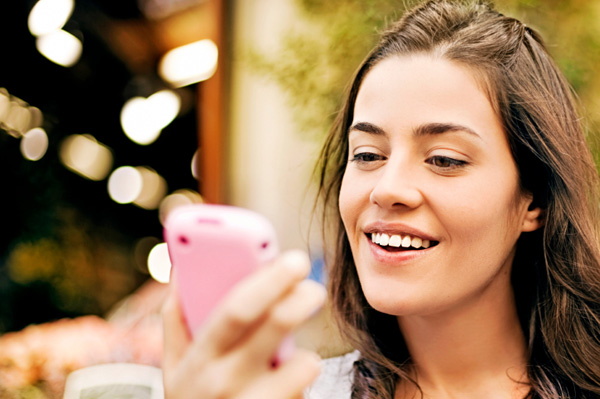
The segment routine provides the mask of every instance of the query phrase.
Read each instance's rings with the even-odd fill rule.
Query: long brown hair
[[[349,244],[338,210],[338,196],[348,157],[348,133],[359,88],[366,74],[380,61],[394,55],[426,53],[459,63],[469,69],[478,79],[503,123],[519,173],[522,188],[533,195],[534,204],[544,210],[545,226],[536,232],[522,234],[517,244],[512,279],[522,328],[528,340],[530,398],[585,398],[600,397],[600,253],[598,243],[598,176],[577,114],[575,97],[571,88],[548,54],[539,35],[521,22],[496,12],[491,3],[480,1],[430,0],[407,13],[383,34],[379,43],[360,66],[349,89],[346,101],[323,147],[318,168],[320,175],[320,194],[325,203],[324,226],[333,226],[335,233],[333,252],[328,257],[330,294],[341,331],[362,355],[356,364],[352,399],[393,398],[398,379],[409,380],[410,355],[403,341],[395,317],[378,312],[369,306],[362,292]]]

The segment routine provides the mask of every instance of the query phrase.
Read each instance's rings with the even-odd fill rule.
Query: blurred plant
[[[23,286],[44,283],[50,287],[52,300],[57,307],[68,314],[103,314],[120,299],[134,290],[140,283],[140,275],[132,265],[133,261],[126,246],[127,242],[114,231],[107,232],[97,225],[93,227],[74,209],[61,208],[59,222],[55,228],[55,234],[49,237],[43,237],[31,242],[21,241],[12,249],[6,262],[9,275],[14,282]]]
[[[284,89],[293,108],[298,130],[319,140],[329,129],[337,111],[341,105],[342,94],[355,69],[377,39],[377,34],[388,22],[396,20],[406,8],[418,1],[380,0],[365,1],[357,0],[294,0],[302,20],[302,26],[292,29],[281,38],[281,48],[272,54],[265,54],[253,49],[248,56],[249,65],[260,74],[273,79]],[[597,72],[600,56],[600,2],[580,0],[497,0],[497,8],[509,15],[514,15],[541,32],[550,51],[580,96],[584,108],[583,112],[589,124],[591,147],[595,154],[600,154],[600,144],[595,141],[600,120],[600,76]]]
[[[598,71],[600,64],[600,2],[583,0],[504,0],[501,4],[503,10],[515,15],[540,32],[544,38],[546,46],[577,93],[581,103],[581,113],[588,132],[588,141],[596,160],[596,165],[600,170],[600,75]]]
[[[360,1],[356,0],[332,0],[328,1],[304,0],[295,0],[302,18],[301,24],[282,37],[280,49],[272,54],[264,54],[252,48],[246,56],[249,64],[257,73],[273,79],[286,91],[291,104],[295,110],[294,116],[299,128],[307,137],[319,139],[327,132],[341,103],[342,94],[352,74],[378,37],[378,29],[384,27],[386,18],[402,11],[389,0]]]

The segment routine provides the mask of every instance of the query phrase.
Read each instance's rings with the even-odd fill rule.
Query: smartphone
[[[250,210],[226,205],[196,204],[178,207],[168,215],[164,227],[164,235],[172,265],[172,277],[176,282],[183,314],[189,332],[193,337],[212,310],[235,284],[257,269],[275,258],[278,253],[278,245],[275,231],[270,222],[263,216]],[[293,353],[295,346],[292,336],[285,339],[272,360],[272,366],[276,367]]]
[[[190,334],[194,335],[214,307],[234,285],[261,266],[274,259],[278,252],[278,246],[274,229],[268,220],[263,216],[250,210],[226,205],[195,204],[178,207],[168,215],[164,227],[164,235],[172,265],[172,277],[176,282],[183,313]]]

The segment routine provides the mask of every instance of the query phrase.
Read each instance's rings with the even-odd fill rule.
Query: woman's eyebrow
[[[358,123],[354,123],[348,130],[348,134],[349,133],[355,130],[371,134],[378,135],[386,135],[386,132],[381,128],[376,125],[373,124],[368,122],[356,122]]]
[[[481,139],[481,136],[472,129],[463,125],[451,123],[428,123],[417,126],[413,131],[414,136],[437,135],[454,132],[463,132],[478,138]],[[378,126],[369,122],[356,122],[348,130],[349,133],[353,131],[359,131],[375,135],[381,135],[385,136],[387,134],[385,130]]]
[[[417,126],[413,131],[414,136],[437,135],[452,132],[464,132],[474,136],[481,139],[481,136],[469,127],[462,125],[450,123],[428,123]]]

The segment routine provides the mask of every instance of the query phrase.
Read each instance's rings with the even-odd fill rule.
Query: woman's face
[[[380,62],[367,74],[359,90],[349,135],[349,158],[339,196],[340,210],[364,293],[371,306],[382,312],[395,315],[432,315],[482,301],[496,301],[510,293],[510,271],[516,243],[520,233],[539,228],[539,209],[528,209],[532,200],[519,189],[518,173],[501,122],[471,72],[459,64],[425,55],[407,57],[391,57]]]

